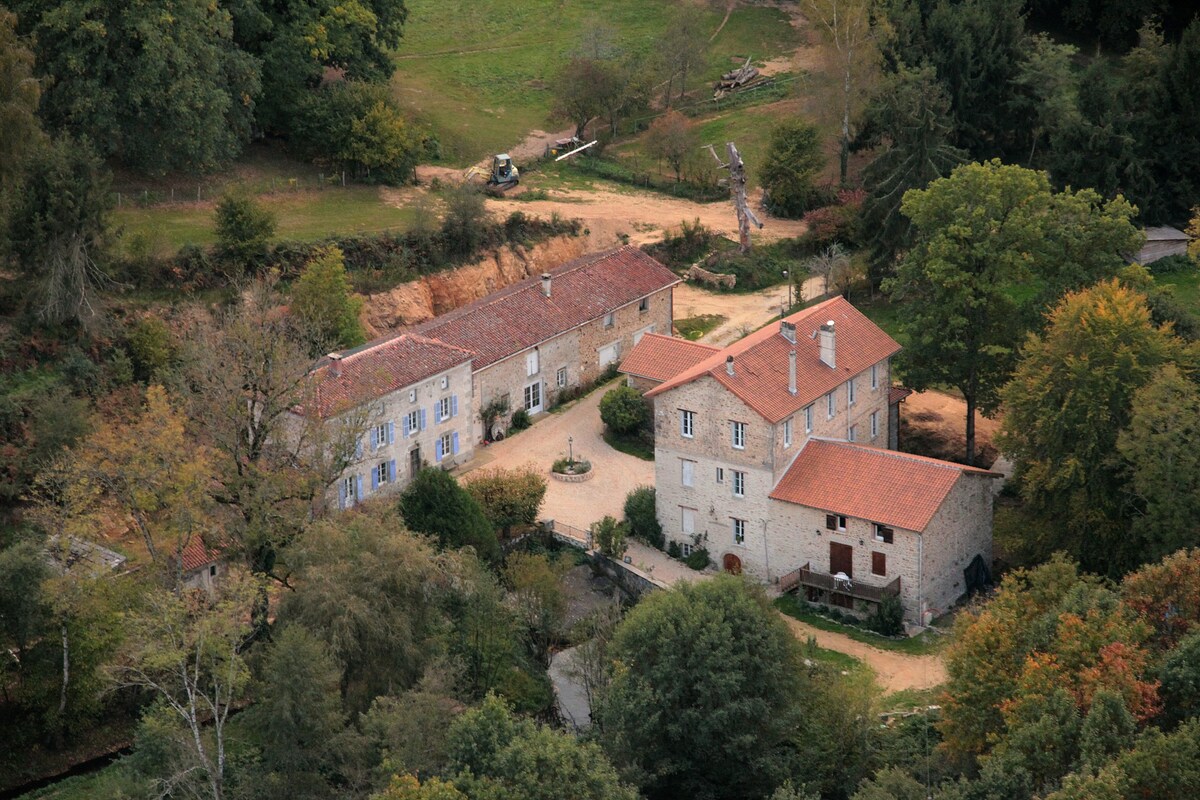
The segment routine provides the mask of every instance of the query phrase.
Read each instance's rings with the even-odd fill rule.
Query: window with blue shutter
[[[387,474],[389,483],[396,481],[396,461],[393,459],[388,462],[387,469]]]
[[[377,434],[377,429],[373,426],[370,433],[370,447],[372,451],[376,450],[379,446]]]
[[[409,417],[407,414],[403,417],[402,426],[402,434],[404,438],[408,438],[411,434]]]
[[[452,437],[452,453],[456,455],[459,453],[459,436],[458,432],[453,432]]]
[[[426,409],[422,408],[421,407],[419,415],[419,429],[423,431],[426,429]]]
[[[378,491],[378,473],[375,469],[371,469],[371,488],[372,492]]]
[[[355,458],[361,458],[363,450],[363,443],[361,437],[356,443]]]
[[[451,417],[457,416],[458,410],[458,404],[457,395],[451,395]]]
[[[435,442],[435,458],[437,462],[441,462],[443,458],[443,451],[442,442],[440,438]]]
[[[339,509],[344,510],[346,507],[346,497],[345,482],[339,479],[338,484],[338,493]]]
[[[394,444],[394,421],[387,421],[386,439],[388,445]]]
[[[355,475],[356,483],[356,500],[360,499],[364,496],[363,487],[363,482],[361,474],[356,476]]]

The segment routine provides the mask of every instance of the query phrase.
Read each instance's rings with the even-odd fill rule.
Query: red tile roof
[[[705,375],[712,376],[768,421],[777,422],[796,412],[861,372],[899,351],[901,346],[842,297],[837,297],[788,316],[785,320],[796,325],[796,343],[792,344],[781,335],[779,323],[774,323],[732,344],[648,392],[647,397],[654,397]],[[835,322],[836,339],[835,354],[836,370],[819,359],[819,343],[810,335],[829,319]],[[793,396],[788,389],[788,354],[792,349],[797,353],[797,393]],[[734,376],[727,375],[725,363],[728,356],[734,356]]]
[[[418,326],[414,330],[423,335],[476,353],[473,368],[477,370],[600,317],[620,307],[680,282],[674,273],[636,247],[626,246],[611,251],[587,256],[552,269],[551,297],[542,294],[540,277],[534,276]]]
[[[331,358],[323,359],[313,371],[315,404],[321,417],[326,417],[346,410],[358,404],[413,384],[471,360],[474,356],[470,351],[411,333],[404,333],[341,352],[336,368]]]
[[[961,475],[966,474],[994,477],[997,473],[949,462],[894,451],[835,441],[810,438],[769,496],[774,499],[917,532],[924,530]]]
[[[893,405],[903,401],[913,394],[914,390],[901,386],[891,386],[889,389],[889,396],[888,401],[889,405]]]
[[[193,536],[182,552],[181,556],[182,568],[184,572],[190,572],[219,561],[221,557],[221,549],[216,547],[210,547],[206,545],[200,536]]]
[[[720,349],[714,346],[675,337],[652,333],[646,333],[619,366],[620,372],[661,382],[671,378],[683,371],[694,366]]]

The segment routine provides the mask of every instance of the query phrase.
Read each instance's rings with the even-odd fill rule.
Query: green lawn
[[[410,0],[405,36],[395,55],[397,70],[392,82],[397,98],[437,134],[448,162],[464,165],[516,145],[531,129],[566,128],[566,124],[549,120],[551,99],[548,86],[587,28],[600,23],[613,31],[613,40],[632,51],[651,54],[675,4],[666,0],[526,0],[518,4],[505,0]],[[768,59],[796,47],[797,35],[784,13],[775,8],[739,7],[709,48],[708,65],[688,82],[698,88],[730,68],[735,56]],[[715,32],[724,13],[705,9],[705,29]]]
[[[793,595],[788,594],[777,598],[774,603],[779,611],[800,621],[819,629],[843,634],[854,640],[882,649],[916,655],[936,653],[944,647],[948,640],[947,636],[934,633],[923,633],[914,637],[894,639],[879,636],[869,631],[852,626],[841,624],[812,612]]]
[[[278,221],[276,239],[314,240],[332,235],[406,228],[412,224],[416,212],[411,208],[397,208],[384,203],[379,187],[352,186],[345,188],[332,188],[316,191],[262,196],[258,200],[275,213]],[[128,243],[131,237],[142,237],[153,254],[168,255],[187,243],[209,245],[215,242],[212,205],[189,204],[120,209],[114,213],[114,223],[124,229],[122,237]]]
[[[1200,316],[1200,268],[1188,270],[1156,277],[1156,283],[1163,287],[1169,287],[1176,299],[1195,315]]]
[[[696,341],[726,321],[727,317],[720,315],[710,314],[690,317],[675,320],[674,326],[679,335],[691,341]]]

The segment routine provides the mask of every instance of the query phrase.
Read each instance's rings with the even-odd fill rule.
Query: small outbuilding
[[[1186,255],[1188,246],[1191,238],[1187,233],[1169,226],[1157,226],[1143,229],[1147,240],[1132,260],[1143,265],[1148,265],[1160,259],[1175,255]]]

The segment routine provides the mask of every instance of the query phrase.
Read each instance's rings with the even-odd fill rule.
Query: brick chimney
[[[341,377],[341,364],[342,356],[338,353],[334,352],[328,354],[327,357],[329,361],[329,373],[335,377]]]
[[[735,375],[734,366],[734,359],[732,355],[727,357],[725,365],[727,374],[731,376]]]
[[[833,320],[829,320],[818,329],[817,336],[819,343],[819,356],[821,361],[831,368],[836,368],[836,348],[835,323]]]
[[[551,296],[551,287],[552,281],[551,274],[545,271],[541,276],[541,291],[545,297],[550,298]]]
[[[794,349],[789,352],[789,393],[793,395],[797,395],[797,369],[796,352]]]
[[[794,323],[790,323],[786,321],[781,321],[780,331],[782,336],[788,341],[794,345],[796,342],[796,327]]]

